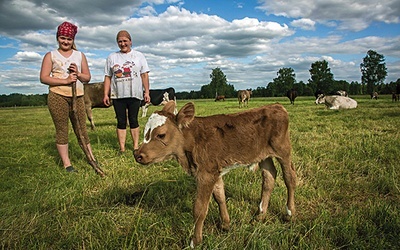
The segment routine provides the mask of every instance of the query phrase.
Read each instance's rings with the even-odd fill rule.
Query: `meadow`
[[[118,146],[115,130],[114,109],[93,109],[96,131],[91,131],[88,121],[89,134],[95,155],[106,175],[101,179],[88,165],[71,128],[70,135],[70,157],[78,173],[68,173],[63,169],[54,144],[54,127],[47,107],[0,108],[0,249],[188,249],[193,229],[192,206],[195,193],[195,180],[186,174],[175,160],[149,166],[138,165],[132,156],[132,141],[128,139],[128,152],[118,156]],[[382,96],[377,100],[372,100],[367,96],[354,96],[358,103],[358,109],[334,111],[315,104],[313,97],[298,97],[293,105],[285,98],[252,98],[248,108],[256,107],[277,102],[282,103],[289,112],[293,159],[297,172],[296,206],[298,215],[290,222],[284,221],[286,198],[286,190],[279,166],[276,185],[272,195],[266,222],[253,221],[260,200],[261,186],[261,174],[243,168],[234,170],[224,176],[228,209],[231,219],[231,228],[228,233],[218,230],[219,216],[217,204],[212,199],[204,228],[204,240],[199,249],[400,249],[400,170],[399,166],[400,148],[400,103],[391,102],[390,96]],[[224,103],[211,100],[194,100],[197,117],[220,113],[232,113],[240,110],[236,99],[227,99]],[[140,118],[141,135],[146,122],[148,118]],[[184,105],[189,100],[178,100],[178,109]],[[148,114],[162,107],[150,107]]]

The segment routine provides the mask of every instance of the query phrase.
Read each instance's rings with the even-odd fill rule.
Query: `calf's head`
[[[161,111],[154,112],[149,118],[145,126],[144,133],[144,141],[134,153],[135,160],[139,163],[145,165],[162,161],[182,155],[184,152],[185,139],[182,133],[182,128],[189,126],[190,122],[193,120],[195,111],[193,103],[188,103],[179,111],[177,115],[174,115],[175,105],[175,101],[169,101],[163,108]]]

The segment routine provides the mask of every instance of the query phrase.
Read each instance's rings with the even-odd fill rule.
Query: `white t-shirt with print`
[[[131,98],[133,97],[138,99],[143,100],[143,86],[141,76],[142,73],[150,72],[147,61],[142,53],[137,51],[132,50],[128,53],[121,53],[120,51],[112,53],[108,56],[106,63],[105,70],[105,75],[111,77],[111,99],[127,98]]]

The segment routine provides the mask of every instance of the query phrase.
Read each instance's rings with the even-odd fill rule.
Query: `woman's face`
[[[118,37],[117,42],[121,52],[126,53],[130,52],[131,50],[132,43],[130,39],[129,41],[129,38],[125,37],[121,36],[123,37]]]
[[[71,38],[66,36],[58,36],[57,40],[58,38],[59,48],[62,50],[68,50],[72,49],[72,44],[73,46],[74,39]]]

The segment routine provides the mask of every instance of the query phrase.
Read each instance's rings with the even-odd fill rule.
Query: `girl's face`
[[[117,42],[121,52],[126,53],[130,52],[131,50],[132,43],[130,39],[129,41],[129,38],[125,37],[118,37]]]
[[[72,44],[73,46],[74,39],[73,39],[69,37],[63,36],[59,36],[58,38],[59,48],[62,50],[68,50],[72,49]]]

